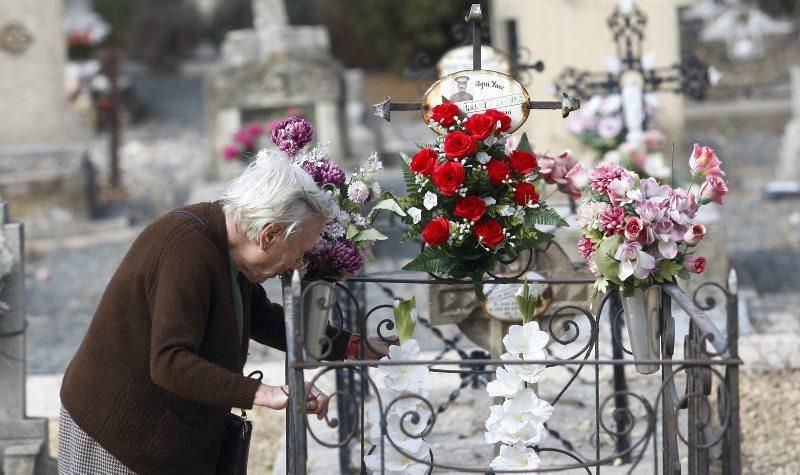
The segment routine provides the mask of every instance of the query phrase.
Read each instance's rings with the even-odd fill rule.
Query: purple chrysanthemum
[[[305,171],[313,178],[315,182],[320,183],[322,178],[321,169],[313,162],[307,161],[301,163],[299,167]]]
[[[322,184],[332,184],[339,186],[344,183],[346,177],[342,168],[338,164],[328,161],[323,163],[318,167],[320,178],[318,181]]]
[[[274,125],[271,131],[271,139],[279,148],[291,156],[295,155],[307,144],[311,141],[313,134],[313,127],[307,119],[295,116],[280,121]]]
[[[364,257],[360,251],[356,248],[353,242],[346,240],[338,240],[327,253],[332,267],[346,276],[350,276],[354,275],[361,270],[364,264]]]

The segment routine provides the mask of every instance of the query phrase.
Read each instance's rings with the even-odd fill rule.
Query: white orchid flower
[[[412,223],[414,224],[418,224],[421,220],[421,211],[420,209],[415,207],[411,207],[406,211],[408,215],[412,218]]]
[[[620,262],[618,275],[619,279],[623,281],[632,275],[638,279],[645,279],[654,270],[656,263],[655,258],[649,254],[643,251],[640,242],[624,242],[618,247],[614,257]]]
[[[427,210],[431,210],[438,204],[438,199],[437,195],[429,191],[423,196],[423,205]]]

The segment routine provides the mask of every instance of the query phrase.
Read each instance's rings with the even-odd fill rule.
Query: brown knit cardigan
[[[168,214],[149,225],[135,241],[107,286],[87,333],[66,372],[61,391],[62,404],[79,426],[111,454],[137,473],[214,473],[220,448],[224,417],[232,407],[250,409],[259,383],[242,375],[250,338],[260,343],[285,351],[286,339],[282,307],[269,302],[262,286],[250,283],[239,274],[244,312],[244,337],[240,343],[232,297],[225,217],[220,203],[194,204],[183,209],[196,213],[212,229],[213,241],[195,219],[182,214]],[[343,358],[350,333],[329,328],[329,335],[335,335],[332,358]]]

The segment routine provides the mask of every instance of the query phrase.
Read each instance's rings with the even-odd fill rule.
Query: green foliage
[[[385,210],[390,211],[396,214],[401,217],[406,217],[407,215],[402,208],[394,198],[388,198],[383,200],[376,203],[372,208],[366,218],[367,221],[370,222],[373,216],[377,211],[381,210]]]
[[[528,152],[533,153],[533,149],[530,143],[528,138],[527,133],[523,133],[522,135],[518,146],[517,149]]]
[[[525,227],[531,227],[539,225],[551,225],[561,227],[567,227],[568,223],[558,214],[558,212],[548,206],[541,206],[534,210],[527,212],[525,216]]]
[[[385,240],[389,238],[383,234],[375,229],[370,228],[361,231],[356,234],[351,238],[353,242],[368,241],[372,241]]]
[[[438,251],[432,248],[426,248],[415,258],[403,267],[402,269],[408,271],[414,271],[441,274],[448,274],[450,266],[447,259]]]
[[[620,236],[614,236],[603,239],[600,243],[597,250],[594,255],[594,260],[600,271],[605,277],[609,281],[621,286],[623,283],[618,279],[619,269],[619,263],[614,257],[616,250],[621,243],[623,238]]]
[[[451,26],[463,19],[471,1],[455,1],[407,0],[400,1],[378,0],[292,0],[286,2],[288,15],[293,24],[315,24],[324,25],[328,28],[334,56],[348,67],[358,67],[370,70],[381,70],[388,69],[398,73],[414,64],[415,55],[423,51],[436,59],[455,43],[450,33]],[[483,1],[483,11],[488,12],[487,2]]]
[[[652,279],[659,283],[669,282],[673,281],[675,276],[685,279],[689,277],[688,272],[682,264],[671,260],[662,260],[658,265],[652,275],[651,274]]]
[[[401,345],[411,338],[415,329],[416,301],[414,296],[411,299],[407,300],[400,299],[396,300],[393,306],[393,310],[397,333]]]

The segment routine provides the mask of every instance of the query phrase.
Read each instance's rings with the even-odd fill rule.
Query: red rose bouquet
[[[507,262],[514,259],[522,252],[552,238],[551,234],[537,230],[536,225],[567,225],[561,217],[541,200],[537,187],[542,178],[536,156],[525,134],[520,139],[510,136],[511,118],[503,112],[491,110],[468,117],[454,104],[447,102],[433,108],[431,117],[445,132],[433,145],[423,147],[411,158],[404,156],[407,196],[397,199],[396,206],[390,207],[410,226],[403,239],[420,236],[425,244],[423,251],[402,269],[450,276],[457,279],[471,278],[475,284],[477,297],[483,298],[481,282],[485,272],[493,270],[500,261]]]

